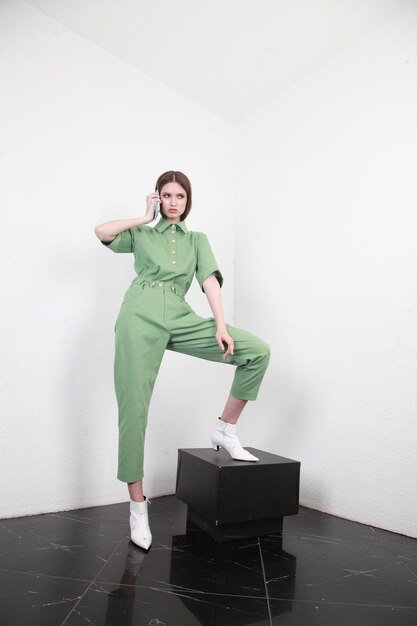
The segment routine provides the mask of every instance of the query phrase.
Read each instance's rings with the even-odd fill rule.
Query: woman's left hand
[[[233,355],[234,351],[234,341],[232,337],[228,333],[225,327],[221,328],[217,328],[217,331],[215,336],[219,346],[223,351],[224,349],[223,342],[227,344],[227,348],[226,352],[222,356],[223,360],[229,355]]]

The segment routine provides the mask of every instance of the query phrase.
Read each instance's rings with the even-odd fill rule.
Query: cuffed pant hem
[[[242,392],[237,391],[232,388],[230,391],[230,395],[238,399],[251,401],[255,401],[257,398],[258,393],[252,393],[250,394]]]
[[[144,476],[132,477],[128,477],[125,475],[121,474],[119,475],[118,473],[117,478],[117,479],[121,481],[126,483],[130,483],[138,481],[143,479]]]

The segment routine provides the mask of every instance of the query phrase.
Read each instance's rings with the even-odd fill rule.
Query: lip
[[[175,212],[178,210],[174,209],[169,209],[170,212]]]

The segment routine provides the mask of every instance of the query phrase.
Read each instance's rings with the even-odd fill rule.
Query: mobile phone
[[[156,220],[159,214],[160,210],[160,202],[158,199],[154,204],[154,209],[153,220]],[[157,190],[156,191],[157,193]]]

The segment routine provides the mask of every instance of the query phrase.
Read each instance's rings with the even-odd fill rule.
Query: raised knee
[[[269,362],[271,351],[270,345],[266,342],[262,340],[260,340],[259,351],[259,356],[265,360],[267,362]]]
[[[265,356],[269,362],[269,360],[271,355],[271,349],[269,344],[265,343]]]

